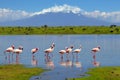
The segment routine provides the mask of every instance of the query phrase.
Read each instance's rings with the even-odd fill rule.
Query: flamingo
[[[63,61],[63,56],[66,52],[66,50],[60,50],[59,52],[61,56],[61,61]],[[67,48],[66,47],[66,49],[67,49]]]
[[[71,54],[73,47],[74,46],[69,46],[71,47],[66,48],[67,60],[68,60],[70,52]]]
[[[48,59],[48,55],[54,51],[55,44],[53,42],[51,46],[50,47],[50,48],[44,50],[44,52],[46,53],[47,61]]]
[[[55,45],[53,42],[51,46],[49,46],[51,47],[45,50],[44,51],[44,52],[49,54],[49,53],[53,52]]]
[[[11,46],[7,48],[4,52],[5,53],[9,53],[8,60],[9,58],[9,64],[10,62],[10,53],[12,53],[14,49],[14,45],[11,45]],[[5,56],[6,61],[7,60],[7,56]],[[12,61],[13,59],[13,53],[12,55]]]
[[[100,46],[97,47],[91,49],[93,50],[91,50],[93,54],[93,58],[94,60],[93,64],[98,66],[100,64],[96,62],[96,53],[100,51]]]
[[[14,49],[13,52],[14,53],[16,54],[16,63],[19,63],[19,54],[21,54],[23,50],[23,47],[21,46],[19,46],[18,49]]]
[[[34,49],[31,49],[32,56],[34,59],[34,54],[40,49],[38,48],[33,48]]]
[[[82,48],[82,47],[81,44],[79,48],[74,50],[73,53],[76,53],[76,61],[78,61],[78,54],[81,52]]]
[[[32,50],[31,48],[32,58],[32,65],[35,66],[36,66],[38,62],[37,61],[35,58],[34,54],[37,52],[38,52],[39,48],[33,48]]]

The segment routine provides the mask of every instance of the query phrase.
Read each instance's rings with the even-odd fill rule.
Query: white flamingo
[[[16,63],[19,63],[19,54],[21,54],[23,50],[23,47],[21,46],[19,46],[18,49],[14,49],[13,52],[14,53],[16,54]]]
[[[95,66],[99,66],[101,64],[98,62],[96,62],[96,53],[100,51],[100,46],[96,47],[91,49],[93,50],[91,50],[93,54],[93,59],[94,59],[93,63]]]
[[[76,53],[76,60],[78,63],[78,54],[81,52],[82,48],[82,47],[81,44],[79,48],[74,50],[73,53]],[[73,56],[74,56],[74,55],[73,54]]]
[[[10,55],[13,51],[14,49],[14,45],[11,45],[11,46],[7,48],[4,52],[5,53],[9,53],[8,59],[10,64]],[[7,56],[5,56],[5,60],[7,60]],[[12,61],[13,59],[13,53],[12,55]]]

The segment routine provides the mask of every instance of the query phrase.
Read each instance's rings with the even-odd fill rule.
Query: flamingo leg
[[[46,53],[46,58],[47,62],[48,62],[50,58],[49,53]]]
[[[68,52],[66,57],[69,62],[69,54]]]
[[[95,54],[97,53],[93,53],[93,63],[96,64],[96,55]]]
[[[5,57],[5,64],[7,61],[7,57],[6,53],[4,53]]]
[[[61,54],[61,63],[63,60],[63,54]]]
[[[10,54],[9,52],[8,58],[8,62],[10,65]]]
[[[13,52],[12,54],[12,64],[13,62]]]
[[[76,53],[76,62],[78,62],[78,53]]]
[[[19,64],[19,54],[16,54],[16,64]]]
[[[33,53],[32,55],[32,59],[33,61],[35,57]]]

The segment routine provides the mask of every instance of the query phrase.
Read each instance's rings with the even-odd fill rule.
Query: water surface
[[[119,66],[120,64],[119,60],[120,54],[120,35],[18,35],[14,36],[0,36],[0,64],[9,64],[7,60],[7,63],[5,60],[5,56],[3,52],[10,46],[13,44],[14,44],[16,49],[20,45],[22,45],[24,48],[23,53],[19,56],[20,58],[19,63],[31,67],[37,66],[38,67],[42,67],[46,69],[51,69],[51,71],[43,73],[41,76],[38,77],[42,78],[39,80],[64,80],[65,78],[72,77],[80,77],[80,73],[82,77],[84,73],[88,68],[94,67],[92,63],[93,61],[91,51],[92,48],[98,46],[98,44],[101,48],[100,52],[97,53],[96,56],[97,61],[100,62],[100,66]],[[65,60],[61,61],[59,52],[61,49],[65,49],[65,47],[67,47],[71,46],[72,44],[74,47],[73,49],[79,48],[80,45],[82,45],[82,50],[78,56],[78,58],[77,63],[75,57],[74,60],[72,55],[70,55],[69,61],[67,61],[66,56],[67,55],[64,55],[64,59]],[[45,55],[44,50],[50,47],[50,45],[54,42],[55,44],[55,48],[52,54],[50,61],[48,62],[45,61]],[[37,47],[39,48],[39,50],[35,55],[35,59],[33,60],[32,58],[31,49]],[[15,64],[15,59],[16,55],[14,53],[14,58],[13,62],[11,59],[10,64]],[[32,80],[36,77],[32,77],[31,80]],[[37,64],[36,66],[36,62],[37,60]]]

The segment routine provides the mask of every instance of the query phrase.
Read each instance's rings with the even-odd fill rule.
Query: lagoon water
[[[22,45],[24,49],[23,52],[19,57],[20,57],[19,64],[24,64],[25,66],[32,67],[41,67],[47,69],[51,69],[51,70],[40,75],[32,77],[30,80],[34,80],[36,78],[42,80],[65,80],[65,78],[71,78],[84,76],[84,72],[88,70],[88,68],[96,67],[91,63],[93,62],[91,50],[92,48],[98,46],[98,44],[101,48],[100,52],[97,53],[96,56],[97,61],[100,62],[100,66],[120,66],[119,57],[120,59],[120,35],[17,35],[15,36],[0,36],[0,64],[9,64],[8,61],[5,61],[5,56],[3,52],[4,52],[6,48],[7,48],[13,44],[14,44],[16,49],[20,45]],[[63,62],[60,58],[60,56],[59,52],[61,49],[65,49],[65,47],[67,47],[71,46],[72,44],[74,47],[73,49],[79,48],[80,45],[82,45],[82,50],[78,56],[78,59],[76,63],[76,60],[71,54],[69,60],[68,62],[65,54],[64,57]],[[44,50],[50,47],[50,45],[54,42],[55,44],[55,48],[52,54],[54,55],[52,57],[50,54],[51,58],[49,62],[47,62],[45,60],[45,56]],[[39,50],[35,55],[35,59],[33,60],[32,58],[31,49],[37,47],[39,48]],[[16,55],[14,53],[14,59],[12,60],[10,60],[10,64],[15,64],[15,57]],[[36,63],[37,61],[37,65]]]

